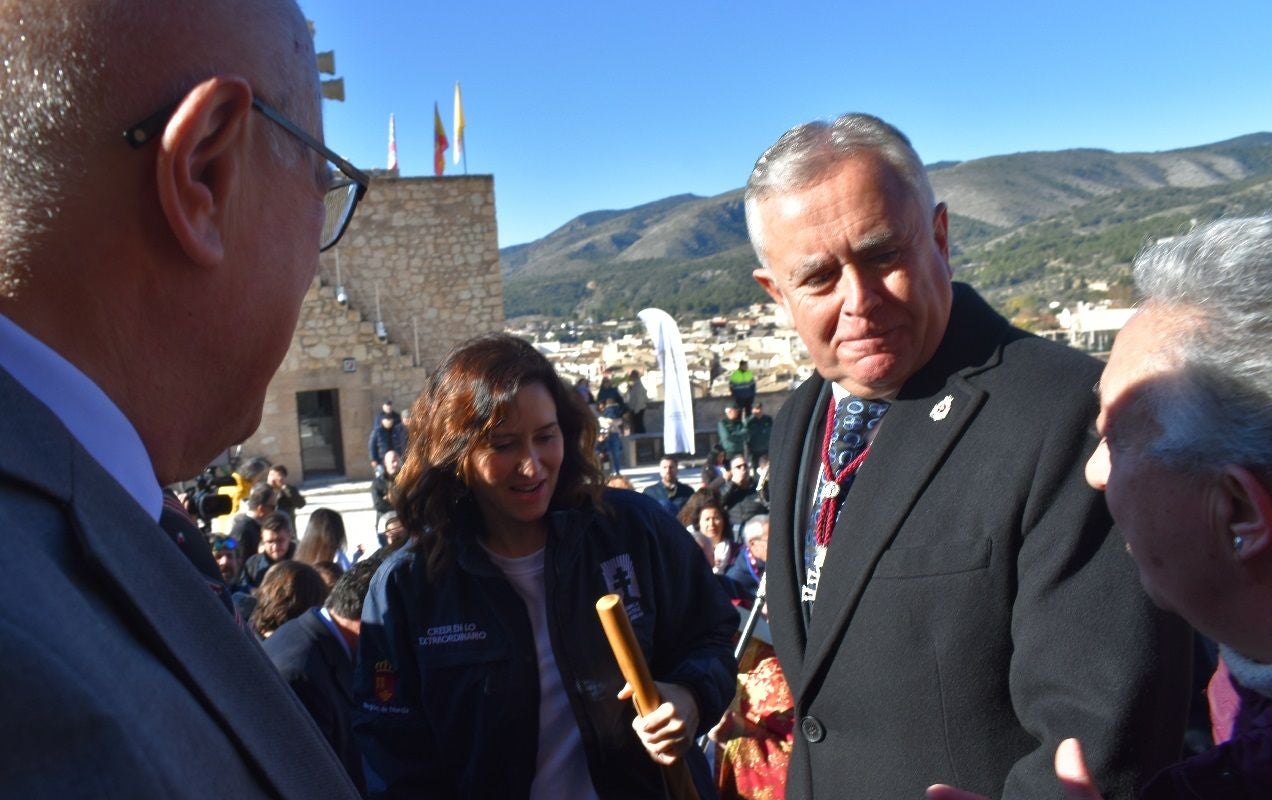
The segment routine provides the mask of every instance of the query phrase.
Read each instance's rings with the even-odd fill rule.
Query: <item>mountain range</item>
[[[958,279],[974,284],[1006,314],[1031,327],[1045,325],[1050,304],[1107,296],[1102,283],[1129,298],[1129,261],[1145,243],[1186,231],[1191,225],[1221,216],[1261,213],[1272,209],[1272,133],[1256,133],[1212,144],[1154,153],[1118,153],[1095,149],[1021,153],[927,166],[936,197],[950,206],[951,256]],[[767,299],[749,276],[756,263],[746,235],[741,188],[706,198],[683,193],[625,210],[595,211],[579,216],[537,241],[501,249],[506,317],[536,315],[566,318],[629,318],[642,308],[655,305],[675,315],[700,316],[727,312]]]

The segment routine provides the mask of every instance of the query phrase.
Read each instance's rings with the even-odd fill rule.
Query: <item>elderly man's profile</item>
[[[0,440],[0,528],[23,563],[0,586],[0,715],[0,795],[28,798],[105,797],[358,797],[340,762],[257,646],[237,624],[222,571],[187,517],[159,487],[196,475],[219,451],[250,436],[260,421],[265,391],[290,343],[302,300],[315,274],[319,251],[339,240],[367,186],[367,177],[323,144],[315,54],[305,21],[293,0],[236,0],[190,3],[173,0],[12,0],[0,4],[0,153]]]

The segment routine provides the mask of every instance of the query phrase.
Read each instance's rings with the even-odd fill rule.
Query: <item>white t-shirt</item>
[[[544,570],[545,550],[541,549],[528,556],[517,558],[502,557],[486,549],[491,561],[500,569],[526,604],[536,645],[540,689],[538,750],[535,776],[530,793],[531,800],[558,800],[563,797],[599,800],[591,781],[580,733],[569,702],[551,645],[548,627]]]

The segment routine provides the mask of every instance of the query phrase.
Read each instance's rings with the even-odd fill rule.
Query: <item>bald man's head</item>
[[[97,179],[96,167],[111,158],[128,157],[120,135],[126,127],[176,100],[201,80],[219,74],[242,76],[254,91],[314,135],[321,138],[319,89],[312,43],[302,15],[293,0],[235,0],[193,3],[177,0],[0,0],[0,132],[0,158],[7,167],[0,171],[0,298],[16,296],[38,263],[41,243],[66,235],[55,226],[70,199],[83,195],[82,184]],[[268,133],[280,158],[297,158],[303,147],[279,130]]]
[[[5,84],[0,92],[0,141],[5,168],[0,170],[0,312],[75,365],[101,388],[137,428],[162,483],[192,476],[220,450],[251,435],[258,425],[266,389],[291,340],[299,308],[317,267],[331,173],[323,156],[302,139],[322,139],[319,86],[311,36],[294,0],[0,0],[0,56]],[[219,425],[190,425],[187,419],[216,419]],[[146,358],[126,358],[143,341]],[[224,352],[244,354],[230,362]]]

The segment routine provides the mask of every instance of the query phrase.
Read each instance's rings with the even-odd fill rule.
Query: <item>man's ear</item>
[[[774,301],[780,305],[784,305],[785,301],[776,277],[768,268],[762,266],[753,270],[752,276],[756,281]]]
[[[767,268],[762,266],[753,270],[752,276],[778,306],[778,323],[783,326],[790,326],[794,322],[787,305],[785,297],[777,281],[777,277]]]
[[[948,211],[945,202],[936,204],[933,217],[933,233],[935,242],[948,267],[949,259],[948,218]]]
[[[236,182],[245,169],[247,118],[251,112],[252,90],[244,79],[232,77],[213,77],[197,85],[181,100],[163,132],[156,161],[156,182],[160,203],[173,235],[192,261],[202,266],[215,266],[224,256],[227,213]]]
[[[1244,466],[1230,465],[1224,468],[1221,478],[1221,487],[1226,496],[1226,531],[1234,541],[1235,555],[1242,560],[1256,555],[1272,547],[1272,493],[1254,473]],[[1237,540],[1241,543],[1239,547],[1235,547]]]

